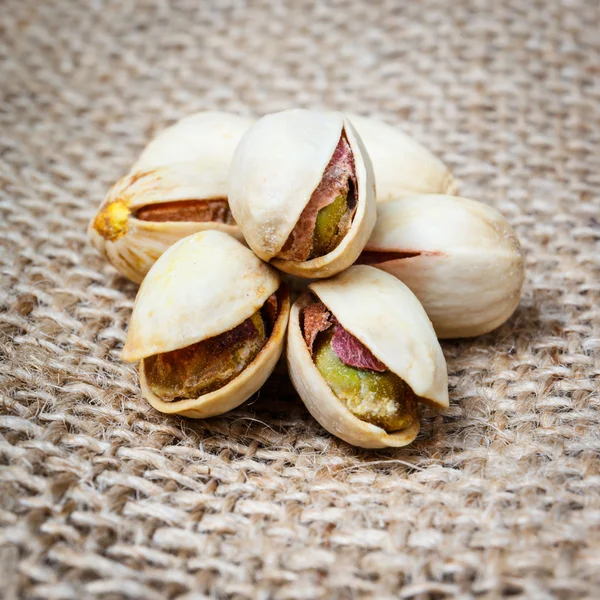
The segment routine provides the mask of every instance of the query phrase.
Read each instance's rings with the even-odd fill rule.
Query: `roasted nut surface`
[[[368,349],[336,322],[326,332],[320,333],[315,340],[312,350],[314,362],[321,375],[334,393],[357,418],[376,425],[389,433],[395,431],[405,429],[417,421],[417,408],[415,396],[407,385],[383,364],[372,356]],[[306,313],[313,305],[309,305],[302,312],[303,330],[306,334]],[[357,356],[364,359],[357,361]]]
[[[198,397],[221,388],[242,372],[256,357],[267,340],[268,330],[260,310],[233,329],[216,336],[181,349],[151,356],[145,359],[145,372],[148,385],[152,392],[165,401],[174,401]]]

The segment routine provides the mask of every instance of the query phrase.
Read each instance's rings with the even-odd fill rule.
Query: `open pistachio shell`
[[[398,129],[378,120],[350,113],[349,118],[359,134],[371,158],[376,182],[376,198],[378,203],[408,195],[421,194],[443,194],[454,195],[458,194],[458,185],[448,167],[438,158],[414,139]]]
[[[273,370],[282,351],[289,312],[289,297],[276,272],[235,239],[219,231],[204,231],[192,235],[171,246],[157,261],[144,280],[137,295],[122,356],[124,360],[131,362],[140,360],[140,382],[144,396],[158,411],[200,418],[221,414],[239,405],[259,389]],[[154,393],[148,384],[145,362],[149,357],[185,348],[234,329],[259,311],[272,294],[277,294],[277,313],[267,341],[249,365],[237,376],[221,388],[196,398],[173,401],[165,401]]]
[[[175,242],[195,232],[211,229],[222,231],[242,240],[242,235],[229,210],[227,199],[227,174],[233,153],[241,136],[252,125],[252,120],[236,115],[219,112],[202,112],[183,119],[159,134],[146,148],[129,173],[118,181],[109,192],[89,226],[88,233],[91,242],[122,274],[136,282],[141,282],[152,265],[163,252]]]
[[[421,301],[440,338],[470,337],[489,332],[505,322],[513,313],[519,302],[524,276],[524,261],[518,240],[508,221],[499,213],[485,204],[464,198],[439,195],[427,195],[403,198],[378,205],[378,219],[376,227],[359,261],[382,269],[402,280]]]
[[[374,184],[371,164],[363,145],[353,126],[341,112],[320,112],[295,109],[264,116],[243,136],[232,160],[229,178],[229,199],[232,212],[248,244],[259,257],[287,273],[305,278],[322,278],[331,276],[350,266],[357,258],[373,228],[375,220]],[[279,256],[324,177],[326,171],[343,138],[349,144],[355,168],[356,186],[352,195],[356,208],[345,235],[334,248],[320,256],[304,260],[291,260]]]
[[[408,385],[420,401],[442,408],[448,406],[448,389],[446,363],[432,326],[420,303],[406,286],[388,274],[368,266],[354,266],[333,278],[312,283],[308,286],[345,329],[367,347],[373,355]],[[351,444],[366,448],[379,448],[389,446],[404,446],[415,438],[419,429],[418,422],[400,431],[388,433],[382,428],[359,419],[338,399],[317,369],[305,342],[300,323],[300,311],[311,302],[311,294],[304,294],[292,307],[288,333],[287,358],[292,382],[311,414],[328,431]]]

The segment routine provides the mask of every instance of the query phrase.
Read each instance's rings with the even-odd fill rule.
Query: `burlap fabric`
[[[65,1],[5,0],[0,9],[1,242],[0,593],[4,598],[97,599],[219,598],[295,600],[317,598],[600,598],[600,364],[600,157],[600,10],[597,0],[545,1],[367,2]],[[480,339],[443,343],[450,373],[451,407],[445,416],[427,417],[417,442],[404,450],[371,452],[354,449],[325,433],[310,417],[283,375],[275,376],[256,398],[228,415],[203,422],[159,415],[140,398],[135,368],[118,360],[136,290],[87,245],[85,227],[110,184],[124,173],[151,135],[177,118],[205,108],[261,114],[293,106],[328,107],[372,114],[399,125],[437,153],[454,169],[464,195],[493,205],[509,218],[523,242],[528,268],[522,303],[509,323]]]

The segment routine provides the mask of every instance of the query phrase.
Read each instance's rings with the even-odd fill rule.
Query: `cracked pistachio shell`
[[[458,185],[448,167],[438,158],[418,142],[400,130],[378,120],[350,113],[349,117],[360,136],[371,158],[376,182],[376,198],[378,203],[408,195],[423,194],[443,194],[454,195],[458,194]]]
[[[238,241],[224,233],[216,231],[204,231],[192,235],[171,246],[158,260],[150,270],[138,291],[122,356],[128,362],[140,361],[140,383],[143,395],[155,409],[167,413],[176,413],[197,418],[203,418],[223,413],[241,404],[261,387],[273,370],[282,352],[289,313],[289,300],[285,287],[281,288],[278,274]],[[144,371],[144,359],[153,355],[180,349],[228,331],[252,316],[275,291],[279,299],[279,312],[269,339],[249,366],[222,388],[194,399],[166,402],[154,394],[147,384]]]
[[[89,226],[88,233],[91,242],[120,273],[139,284],[160,255],[175,242],[195,232],[211,229],[222,231],[243,240],[241,233],[233,221],[226,223],[210,221],[152,221],[135,218],[138,210],[152,205],[194,200],[227,199],[227,174],[233,153],[242,135],[253,124],[251,119],[222,112],[202,112],[182,119],[162,132],[150,142],[130,171],[112,187]]]
[[[471,337],[489,332],[504,323],[513,313],[519,302],[524,276],[524,261],[518,240],[508,221],[499,213],[485,204],[464,198],[439,195],[429,195],[404,198],[379,205],[377,225],[365,249],[369,263],[394,275],[404,282],[421,301],[440,338]],[[405,258],[382,255],[379,261],[377,253],[400,253],[414,254]]]
[[[361,342],[394,373],[409,385],[420,401],[441,408],[448,407],[448,386],[446,362],[430,321],[416,297],[403,283],[386,273],[368,266],[359,265],[352,267],[333,278],[311,283],[308,287],[329,309],[345,329]],[[292,307],[288,332],[287,354],[290,376],[295,387],[312,416],[331,433],[351,444],[366,448],[397,447],[406,445],[413,441],[419,430],[418,423],[406,429],[390,433],[379,427],[361,420],[352,414],[334,394],[323,378],[315,365],[304,340],[300,325],[300,311],[311,301],[310,294],[304,294]]]
[[[261,258],[287,273],[304,278],[322,278],[331,276],[350,266],[359,255],[373,228],[376,216],[372,167],[362,142],[348,119],[341,112],[322,112],[294,109],[265,116],[256,122],[242,138],[233,158],[229,176],[229,199],[234,218],[240,227],[249,246]],[[323,256],[302,262],[278,259],[276,255],[282,249],[314,191],[321,181],[344,130],[354,157],[357,182],[357,208],[350,229],[336,248]]]

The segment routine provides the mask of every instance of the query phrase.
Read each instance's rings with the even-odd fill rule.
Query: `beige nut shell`
[[[135,218],[135,211],[146,206],[184,200],[205,200],[227,198],[227,174],[232,156],[241,136],[253,124],[251,119],[223,112],[207,111],[186,117],[162,132],[149,143],[128,174],[122,178],[112,187],[89,226],[88,233],[91,242],[117,270],[139,284],[159,256],[175,242],[198,231],[218,229],[243,241],[243,237],[237,225],[211,222],[154,222]],[[115,225],[108,234],[98,224],[98,217],[105,219],[110,212],[116,210],[118,215],[115,219]]]
[[[230,161],[242,135],[253,125],[255,119],[221,111],[202,111],[183,118],[161,132],[147,145],[132,168],[131,173],[150,170],[158,167],[184,163],[200,163],[203,168],[212,178],[214,186],[221,197],[227,197],[227,178]]]
[[[264,116],[243,136],[232,160],[229,178],[229,198],[231,210],[248,244],[259,257],[287,273],[304,278],[320,278],[332,276],[351,265],[359,255],[374,226],[376,216],[372,167],[361,140],[347,118],[340,112],[322,112],[294,109]],[[283,247],[315,189],[318,185],[339,141],[342,131],[345,132],[354,156],[357,181],[357,209],[348,233],[336,248],[325,256],[302,262],[277,259],[276,255]]]
[[[337,318],[345,329],[360,340],[381,361],[393,372],[406,382],[421,400],[438,407],[448,407],[448,385],[445,359],[430,322],[417,299],[404,284],[388,274],[368,266],[354,266],[334,278],[311,283],[309,287]],[[310,294],[304,294],[292,307],[288,334],[287,357],[292,382],[311,414],[328,431],[351,444],[366,448],[408,445],[416,436],[419,429],[418,424],[401,431],[388,433],[381,428],[358,419],[340,401],[331,390],[314,364],[302,335],[299,318],[301,309],[310,302]]]
[[[399,129],[375,119],[350,113],[349,118],[359,134],[371,158],[376,182],[376,198],[378,203],[408,195],[421,194],[444,194],[453,195],[458,194],[458,185],[448,167],[436,156],[414,139]]]
[[[279,287],[280,279],[276,271],[260,260],[247,248],[228,235],[218,231],[207,231],[194,234],[178,242],[168,249],[154,265],[140,287],[135,301],[123,354],[123,360],[133,362],[149,356],[182,348],[232,329],[254,314]]]
[[[197,233],[176,243],[163,254],[151,269],[141,286],[136,299],[123,353],[123,359],[131,362],[140,360],[140,383],[144,397],[158,410],[167,413],[176,413],[197,418],[203,418],[223,413],[242,403],[260,388],[273,370],[282,352],[290,307],[287,289],[281,287],[277,273],[236,240],[221,232],[207,231]],[[194,399],[171,402],[164,402],[150,390],[146,382],[143,359],[152,355],[182,348],[232,329],[256,312],[274,291],[278,294],[280,311],[270,337],[253,362],[232,381],[218,390]]]
[[[367,251],[416,253],[416,256],[379,262],[376,266],[398,277],[412,290],[422,303],[440,338],[470,337],[489,332],[505,322],[513,313],[519,302],[524,276],[524,261],[518,240],[508,221],[498,212],[485,204],[464,198],[439,195],[428,195],[403,198],[379,205],[377,225],[366,247]]]

